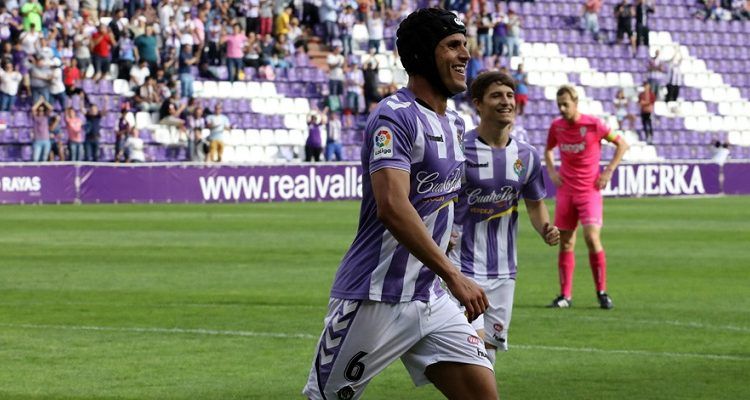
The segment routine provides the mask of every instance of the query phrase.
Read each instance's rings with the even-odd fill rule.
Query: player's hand
[[[457,271],[454,279],[450,281],[445,281],[451,293],[465,308],[468,321],[470,322],[474,320],[484,312],[489,305],[486,295],[482,289],[473,281]]]
[[[597,188],[599,189],[603,189],[606,187],[612,176],[612,171],[608,169],[604,169],[601,173],[597,179],[596,184]]]
[[[549,177],[550,179],[556,187],[558,187],[562,186],[562,179],[557,171],[552,171],[551,173],[550,171]]]
[[[545,242],[550,246],[554,246],[559,244],[560,238],[560,233],[558,227],[548,224],[550,223],[545,223],[543,230],[544,230],[543,238]]]

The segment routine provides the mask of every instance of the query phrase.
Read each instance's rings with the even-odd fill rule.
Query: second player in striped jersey
[[[549,246],[556,245],[559,240],[559,230],[550,224],[548,211],[543,200],[546,195],[540,158],[534,147],[510,136],[515,117],[514,80],[509,75],[498,72],[487,72],[476,78],[471,88],[472,100],[482,118],[478,128],[467,133],[464,138],[465,156],[465,177],[460,191],[454,227],[455,236],[459,238],[450,254],[452,260],[464,274],[474,279],[487,293],[490,305],[483,316],[472,323],[484,338],[490,360],[494,362],[496,349],[507,350],[507,334],[511,319],[517,267],[516,237],[519,199],[523,198],[533,226]]]

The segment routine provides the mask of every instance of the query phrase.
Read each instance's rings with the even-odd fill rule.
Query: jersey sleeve
[[[599,135],[600,139],[604,139],[610,142],[616,142],[619,138],[619,134],[611,129],[600,119],[597,119],[597,131]]]
[[[553,130],[554,124],[552,124],[549,129],[548,132],[547,140],[546,149],[552,149],[557,146],[558,142]]]
[[[521,193],[523,198],[531,200],[540,200],[546,198],[546,189],[543,177],[540,157],[536,150],[532,148],[530,152],[530,167],[531,169],[529,173],[528,178],[523,187]]]
[[[397,116],[392,113],[375,115],[367,125],[365,135],[369,161],[369,173],[371,174],[383,168],[391,168],[400,169],[410,173],[411,164],[412,149],[414,138],[410,132],[409,127],[405,126]]]

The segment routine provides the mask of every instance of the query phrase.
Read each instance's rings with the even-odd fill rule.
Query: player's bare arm
[[[442,252],[427,230],[423,222],[409,200],[410,185],[409,172],[392,168],[384,168],[372,174],[372,186],[377,208],[378,218],[400,243],[410,251],[413,255],[444,280],[452,294],[465,306],[469,320],[473,320],[483,313],[490,304],[483,290],[459,271]]]
[[[612,158],[612,159],[602,172],[597,180],[597,187],[600,189],[604,189],[607,185],[611,178],[614,171],[620,163],[625,153],[626,153],[630,146],[622,136],[619,136],[618,139],[613,142],[616,146],[616,150]]]
[[[540,235],[545,242],[550,246],[554,246],[558,244],[560,239],[560,233],[557,227],[550,223],[549,213],[544,200],[532,200],[526,199],[524,200],[531,223],[534,228]]]
[[[554,161],[555,163],[553,148],[547,148],[544,153],[545,159],[545,163],[550,180],[558,187],[562,185],[562,179],[555,168]]]

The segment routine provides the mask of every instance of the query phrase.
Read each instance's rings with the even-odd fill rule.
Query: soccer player
[[[550,224],[549,215],[544,199],[546,195],[540,157],[535,148],[529,144],[511,137],[516,110],[514,78],[502,72],[487,72],[478,76],[471,86],[472,100],[481,118],[478,128],[467,133],[464,138],[465,178],[459,195],[454,230],[461,239],[450,254],[452,260],[464,274],[472,278],[485,290],[490,304],[486,312],[472,323],[484,340],[489,359],[494,363],[497,348],[507,352],[507,337],[512,313],[517,265],[516,241],[519,198],[523,197],[532,225],[546,243],[551,246],[559,244],[558,228]]]
[[[408,85],[380,102],[371,114],[366,125],[362,151],[363,191],[358,232],[335,277],[323,332],[318,343],[308,380],[303,392],[309,399],[359,399],[371,379],[397,359],[401,359],[416,385],[432,383],[449,399],[497,399],[497,390],[492,366],[485,353],[484,344],[468,321],[477,318],[489,304],[482,289],[453,266],[446,254],[454,213],[454,202],[461,184],[464,158],[460,141],[465,126],[456,111],[447,109],[447,98],[466,90],[465,70],[469,59],[465,25],[452,12],[436,9],[420,9],[410,14],[401,24],[397,32],[397,45],[402,62],[409,76]],[[441,286],[439,277],[466,309],[466,317]]]
[[[605,188],[615,170],[629,147],[624,138],[611,131],[603,122],[592,116],[581,114],[578,110],[578,95],[573,87],[564,85],[557,92],[557,103],[561,116],[552,122],[549,130],[545,156],[546,167],[551,181],[557,186],[555,220],[555,224],[560,230],[560,250],[558,258],[558,265],[560,284],[560,295],[548,306],[555,308],[569,308],[572,304],[572,282],[575,265],[574,251],[578,221],[583,225],[584,237],[589,253],[589,259],[600,307],[604,309],[613,309],[612,299],[606,292],[606,255],[599,236],[603,222],[603,202],[600,190]],[[616,145],[615,154],[606,167],[600,172],[601,144],[602,138]],[[555,170],[553,150],[556,146],[560,148],[561,165],[559,172]]]

